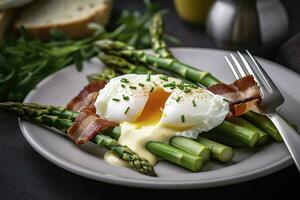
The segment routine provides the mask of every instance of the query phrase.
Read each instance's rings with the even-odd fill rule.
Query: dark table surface
[[[288,195],[297,195],[297,190],[300,184],[300,177],[294,165],[272,174],[258,179],[238,184],[222,187],[207,189],[170,191],[162,190],[149,190],[130,188],[112,185],[91,180],[78,176],[58,167],[45,159],[34,150],[25,140],[21,133],[16,119],[0,112],[0,199],[87,199],[97,199],[106,197],[113,198],[143,198],[147,197],[152,198],[158,197],[167,198],[173,198],[175,197],[182,198],[194,196],[200,199],[222,198],[226,197],[240,199],[253,199],[265,195],[269,197],[285,198]],[[214,44],[205,34],[204,30],[200,28],[192,27],[186,25],[181,22],[176,15],[171,1],[160,1],[162,8],[169,8],[170,12],[165,18],[167,32],[177,37],[181,40],[181,46],[196,47],[204,47],[215,48]],[[290,18],[290,28],[289,37],[300,31],[300,24],[298,20],[300,16],[299,9],[299,1],[282,1],[287,10]],[[124,8],[143,10],[143,5],[141,0],[119,0],[115,5],[113,12],[113,19]]]

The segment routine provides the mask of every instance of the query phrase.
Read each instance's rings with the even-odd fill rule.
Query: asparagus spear
[[[149,30],[151,38],[151,44],[154,51],[159,57],[168,58],[173,58],[174,60],[174,57],[170,50],[168,49],[166,44],[163,38],[164,32],[164,24],[161,16],[160,13],[158,13],[153,16]]]
[[[200,157],[186,152],[176,148],[164,143],[158,142],[148,142],[146,146],[147,150],[151,152],[153,154],[164,159],[193,171],[199,171],[203,165],[203,158]]]
[[[101,73],[93,74],[87,76],[87,78],[89,82],[103,80],[108,81],[113,78],[117,76],[117,72],[114,69],[110,68],[105,68]]]
[[[211,153],[211,155],[213,158],[223,162],[226,162],[231,161],[234,155],[234,152],[232,148],[222,144],[216,142],[202,137],[198,137],[196,141],[203,145],[204,145],[210,149]]]
[[[159,58],[153,55],[147,55],[144,51],[140,50],[136,50],[132,47],[125,44],[119,41],[105,40],[100,40],[95,43],[102,51],[119,56],[124,57],[131,61],[135,62],[138,61],[142,63],[151,65],[159,69],[170,71],[179,75],[192,81],[198,82],[207,87],[211,85],[215,84],[220,81],[214,77],[208,72],[201,71],[186,64],[180,62],[173,59],[165,58]]]
[[[149,161],[144,158],[141,157],[136,153],[126,146],[124,146],[118,143],[117,140],[113,139],[108,136],[100,134],[97,134],[92,140],[92,142],[96,143],[98,145],[110,150],[120,157],[122,159],[128,163],[130,167],[143,174],[149,175],[152,176],[156,176],[156,174],[154,170],[152,165],[149,162]]]
[[[29,121],[33,122],[37,124],[55,128],[65,133],[68,128],[72,125],[74,120],[78,114],[77,112],[69,111],[61,107],[56,107],[47,105],[31,104],[33,103],[24,104],[16,102],[5,102],[0,104],[0,108],[10,113],[14,114],[23,119]],[[147,160],[138,156],[138,155],[127,147],[120,144],[117,141],[120,135],[120,127],[116,127],[111,130],[108,130],[101,134],[96,135],[91,141],[95,143],[100,146],[112,151],[129,164],[129,166],[133,168],[139,172],[147,175],[156,176],[153,168]],[[182,151],[176,148],[172,147],[168,148],[169,145],[163,145],[158,142],[150,142],[153,143],[146,148],[155,155],[163,158],[193,171],[198,171],[202,166],[202,158],[188,154],[184,151],[182,161],[175,161],[174,159],[182,154]],[[110,137],[104,134],[108,134],[112,137]]]
[[[235,139],[240,142],[241,142],[249,147],[254,147],[259,137],[259,134],[256,132],[250,129],[237,125],[227,121],[222,121],[224,122],[215,128],[216,129],[211,130],[220,133],[224,135],[227,135]]]
[[[133,64],[129,62],[125,59],[121,57],[104,53],[99,53],[98,57],[106,66],[115,70],[119,72],[119,73],[126,74],[133,73],[138,74],[142,74],[155,73],[154,71],[149,69],[143,65],[141,64]]]
[[[205,160],[209,160],[210,155],[210,151],[208,147],[202,144],[197,142],[192,139],[183,137],[175,137],[170,140],[170,145],[194,155],[199,156]]]
[[[256,145],[261,145],[266,143],[269,138],[269,135],[265,132],[255,126],[251,123],[249,122],[245,119],[240,117],[235,117],[237,118],[232,118],[229,120],[235,124],[245,127],[246,127],[254,131],[259,134],[259,137]]]
[[[274,140],[278,142],[282,142],[283,140],[280,134],[274,124],[265,116],[264,116],[252,111],[251,111],[244,114],[243,117],[254,124],[258,127],[260,128],[269,134]]]
[[[64,108],[34,104],[26,104],[11,102],[0,103],[0,108],[16,115],[22,119],[33,122],[37,124],[55,128],[65,133],[68,128],[73,124],[74,118],[78,113],[70,111],[66,111]],[[112,151],[122,159],[128,163],[130,167],[143,174],[152,176],[156,176],[155,172],[152,165],[145,159],[140,157],[134,152],[127,147],[120,144],[115,140],[106,135],[98,134],[92,141],[98,145]],[[61,113],[58,112],[61,111]]]
[[[124,57],[131,61],[138,61],[142,63],[152,65],[157,68],[170,71],[179,75],[187,79],[201,84],[206,87],[216,84],[221,82],[218,79],[208,72],[202,71],[191,66],[169,58],[161,58],[151,55],[146,54],[145,52],[140,50],[136,50],[132,47],[125,44],[119,41],[104,40],[100,40],[95,43],[102,51],[108,52],[112,54]],[[280,134],[272,122],[266,117],[252,111],[250,111],[244,115],[244,117],[262,129],[273,137],[276,141],[280,141],[279,138],[281,138]],[[256,115],[259,115],[261,120],[256,120]]]
[[[222,132],[218,132],[213,129],[207,132],[201,133],[202,136],[209,139],[223,144],[228,146],[233,147],[241,148],[247,146],[241,142],[238,141],[234,138],[227,134],[225,138],[224,135]]]

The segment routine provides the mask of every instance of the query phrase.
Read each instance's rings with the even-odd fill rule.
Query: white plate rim
[[[122,177],[112,175],[108,174],[100,174],[91,170],[87,170],[82,167],[75,165],[58,157],[51,152],[49,152],[45,149],[36,141],[31,136],[28,132],[23,129],[24,123],[19,119],[19,124],[23,135],[29,144],[39,153],[45,158],[56,165],[66,170],[78,175],[95,180],[102,181],[108,183],[120,185],[140,188],[163,189],[183,189],[202,188],[206,188],[219,186],[233,184],[255,179],[272,173],[280,170],[292,164],[293,163],[290,155],[285,158],[263,168],[253,170],[247,173],[236,174],[235,176],[231,176],[229,180],[228,177],[214,179],[214,182],[210,182],[209,179],[202,179],[200,183],[196,181],[191,180],[176,182],[169,181],[157,182],[150,181],[137,179],[130,179]],[[180,51],[201,50],[214,52],[216,51],[221,52],[232,53],[231,51],[215,49],[203,48],[175,47],[177,48],[172,48],[172,51]],[[258,58],[265,61],[269,63],[296,75],[300,80],[300,76],[291,70],[271,61],[262,58]],[[34,93],[33,89],[27,96],[24,101],[25,102],[29,100]],[[37,87],[45,82],[49,79],[56,74],[53,74],[40,82]]]

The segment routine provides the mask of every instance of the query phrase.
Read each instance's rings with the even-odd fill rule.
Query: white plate
[[[181,168],[163,161],[158,163],[155,167],[158,177],[151,177],[140,174],[130,169],[119,167],[111,166],[101,159],[104,153],[102,149],[93,144],[85,144],[81,149],[76,146],[67,138],[48,130],[27,122],[21,121],[20,124],[23,134],[32,147],[48,160],[61,167],[76,174],[93,179],[110,183],[136,187],[155,188],[197,188],[212,187],[231,184],[245,181],[263,176],[279,170],[291,164],[292,160],[284,144],[272,142],[259,149],[241,149],[235,150],[236,155],[232,163],[226,165],[211,161],[207,162],[201,172],[193,173]],[[82,89],[87,82],[86,75],[100,71],[103,66],[100,62],[94,60],[85,64],[84,70],[80,73],[76,70],[74,66],[67,68],[47,78],[39,84],[37,88],[28,95],[25,101],[56,105],[64,105]],[[293,122],[300,126],[299,110],[300,104],[300,96],[298,87],[300,84],[300,77],[291,71],[277,64],[260,58],[259,60],[266,70],[281,89],[286,99],[286,103],[281,110],[281,114]],[[225,82],[229,82],[233,81],[233,77],[225,61],[223,56],[230,52],[217,50],[184,48],[177,48],[172,51],[181,61],[211,72],[221,79]]]

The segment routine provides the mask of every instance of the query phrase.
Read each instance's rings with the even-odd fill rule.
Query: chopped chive
[[[161,76],[159,77],[161,80],[168,81],[168,77],[166,76]]]
[[[119,102],[120,100],[121,99],[114,98],[111,100]]]
[[[163,85],[163,87],[165,87],[168,88],[166,87],[175,88],[175,83],[173,81],[172,83],[168,83]]]
[[[196,107],[196,104],[194,99],[192,102],[194,107]]]
[[[185,93],[189,93],[191,90],[192,89],[186,88],[184,90]]]
[[[129,83],[129,81],[125,78],[121,78],[121,80],[119,80],[123,83]]]
[[[224,98],[223,100],[226,102],[230,103],[230,101]]]
[[[185,89],[184,88],[184,87],[181,83],[176,86],[181,90]]]
[[[144,87],[144,84],[140,83],[138,85],[142,87]]]
[[[153,86],[150,90],[150,92],[153,92],[154,88]]]
[[[177,97],[176,100],[176,102],[179,102],[181,97]]]
[[[197,85],[193,84],[190,85],[190,86],[195,89],[199,88],[198,87]]]
[[[123,99],[127,101],[128,99],[129,101],[129,97],[124,95],[123,94]]]
[[[148,73],[146,81],[150,81],[151,79],[151,73]]]
[[[121,84],[121,87],[123,88],[127,87],[123,84]]]
[[[127,108],[124,113],[125,114],[127,114],[128,110],[129,112],[130,107],[127,107]]]
[[[185,116],[183,115],[181,115],[181,120],[183,124],[185,121]]]
[[[129,86],[130,89],[136,89],[136,87],[134,86]]]

